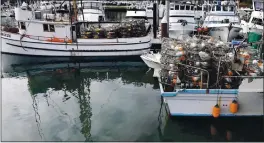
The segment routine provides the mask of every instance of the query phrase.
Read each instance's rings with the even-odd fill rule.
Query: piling
[[[166,18],[163,18],[161,21],[161,37],[168,37],[169,36],[168,33],[168,26]]]
[[[166,30],[167,36],[168,38],[169,36],[169,20],[170,6],[170,0],[166,0],[166,21],[167,25],[166,23],[167,32]]]
[[[157,5],[155,2],[153,5],[153,34],[154,38],[157,38]]]

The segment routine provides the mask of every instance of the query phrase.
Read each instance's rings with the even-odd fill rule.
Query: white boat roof
[[[136,10],[132,11],[134,10],[130,10],[126,12],[126,17],[144,17],[148,16],[146,15],[146,11],[138,11]]]
[[[261,11],[254,11],[251,13],[251,17],[253,17],[263,19],[263,12]]]

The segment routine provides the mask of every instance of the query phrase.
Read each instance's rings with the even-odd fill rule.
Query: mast
[[[83,9],[83,5],[82,0],[81,1],[81,9],[83,20],[84,22],[84,16]]]
[[[69,13],[70,23],[71,27],[70,25],[71,36],[72,42],[73,40],[73,35],[72,22],[72,11],[71,0],[69,0]]]

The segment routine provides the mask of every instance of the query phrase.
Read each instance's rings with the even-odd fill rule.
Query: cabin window
[[[54,25],[49,25],[50,29],[50,32],[55,32],[55,28]]]
[[[75,26],[72,26],[72,31],[75,31]]]
[[[190,10],[193,10],[195,8],[192,6],[190,6]]]
[[[200,10],[201,12],[202,8],[203,7],[198,6],[197,9],[198,10]]]
[[[229,10],[230,11],[234,11],[234,7],[232,5]]]
[[[215,6],[213,6],[212,9],[212,11],[215,11]]]
[[[179,5],[175,5],[175,10],[179,10]]]
[[[184,4],[183,6],[182,4],[180,7],[180,10],[184,10],[185,8]]]
[[[228,6],[223,6],[222,9],[223,7],[223,11],[228,11]]]
[[[55,28],[54,25],[44,24],[43,25],[43,31],[46,32],[55,32]]]
[[[21,29],[27,30],[26,29],[25,22],[20,22]]]
[[[219,6],[216,6],[216,11],[221,11],[221,6],[217,5]]]
[[[146,9],[151,10],[152,10],[152,7],[149,7]]]
[[[190,10],[190,6],[188,5],[186,5],[186,10]]]
[[[252,21],[252,23],[259,25],[260,25],[264,26],[262,19],[257,18],[253,18]]]
[[[43,28],[44,32],[48,32],[49,31],[48,26],[48,24],[43,24]]]

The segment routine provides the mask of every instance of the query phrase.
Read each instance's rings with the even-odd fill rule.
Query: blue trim
[[[163,92],[161,95],[161,96],[166,97],[173,97],[177,95],[177,92]]]
[[[211,116],[212,118],[212,114],[191,114],[177,113],[170,113],[172,117],[173,116],[186,116],[201,117],[210,117]],[[264,115],[244,115],[230,114],[220,114],[219,118],[220,117],[237,117],[241,116],[246,117],[263,117]]]
[[[209,93],[207,93],[207,89],[184,89],[182,90],[178,90],[175,92],[165,92],[161,93],[161,96],[166,97],[172,97],[177,95],[178,94],[238,94],[238,90],[236,89],[209,89]]]

